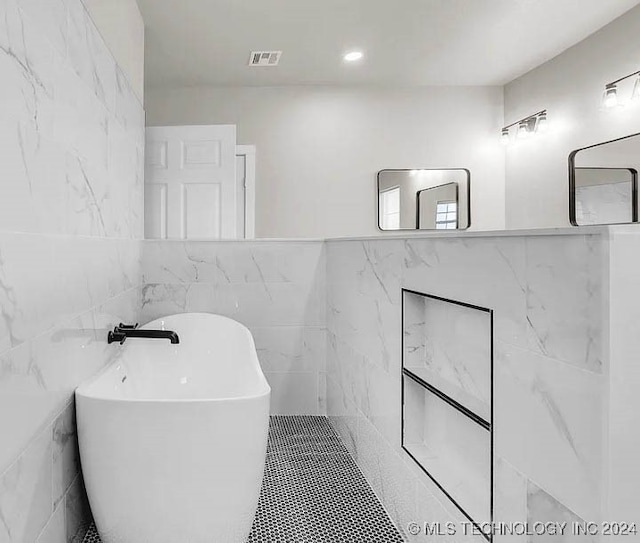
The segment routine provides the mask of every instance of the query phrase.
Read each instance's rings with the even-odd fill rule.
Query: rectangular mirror
[[[571,152],[569,160],[570,170],[570,221],[574,226],[638,223],[638,169],[640,165],[640,133]]]
[[[392,170],[380,170],[377,181],[378,199],[378,228],[383,231],[404,230],[442,230],[467,229],[470,225],[470,172],[465,169],[436,169]]]

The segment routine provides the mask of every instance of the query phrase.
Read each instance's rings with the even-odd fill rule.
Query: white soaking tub
[[[228,318],[209,314],[180,314],[156,320],[141,328],[173,330],[179,335],[180,344],[172,344],[166,339],[127,339],[119,359],[101,374],[76,390],[76,403],[81,463],[90,504],[103,543],[245,543],[256,511],[265,460],[268,426],[270,390],[259,365],[252,336],[244,326]]]

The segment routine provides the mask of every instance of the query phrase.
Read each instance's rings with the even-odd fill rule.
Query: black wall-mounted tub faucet
[[[142,330],[137,328],[139,324],[129,325],[121,323],[108,333],[108,343],[110,344],[116,342],[123,344],[127,338],[139,338],[162,339],[166,339],[170,340],[171,344],[180,344],[179,335],[175,332],[170,330],[152,330],[146,329]]]

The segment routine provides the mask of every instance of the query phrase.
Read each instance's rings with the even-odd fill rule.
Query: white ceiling
[[[147,35],[146,68],[146,87],[206,85],[291,85],[295,84],[414,85],[502,85],[552,58],[638,4],[640,0],[138,0],[145,22]],[[247,66],[250,50],[284,50],[280,66],[273,68],[251,68]],[[345,65],[341,54],[350,49],[362,49],[365,59],[356,65]]]

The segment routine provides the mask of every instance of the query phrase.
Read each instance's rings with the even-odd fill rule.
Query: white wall
[[[502,89],[497,87],[434,87],[411,89],[330,88],[309,86],[272,88],[187,88],[168,90],[146,89],[147,126],[191,124],[238,124],[238,143],[257,145],[256,232],[257,237],[329,237],[377,234],[376,171],[386,168],[438,168],[467,167],[472,173],[472,229],[499,229],[504,227],[504,152],[496,136],[502,124]]]
[[[144,70],[145,34],[144,23],[137,4],[136,0],[83,0],[95,24],[119,65],[131,84],[138,98],[143,102],[144,88]]]
[[[640,69],[640,42],[637,37],[640,26],[640,5],[557,57],[507,85],[505,89],[505,122],[510,123],[544,108],[549,110],[550,133],[508,147],[506,166],[506,228],[536,228],[568,225],[568,156],[573,150],[640,131],[640,103],[613,110],[604,110],[601,106],[601,99],[605,84]],[[634,83],[632,78],[620,88],[621,95],[628,100]]]

